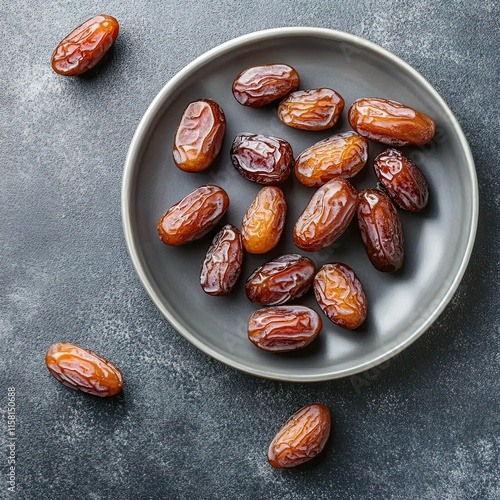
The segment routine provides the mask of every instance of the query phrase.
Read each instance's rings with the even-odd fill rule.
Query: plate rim
[[[139,122],[127,151],[122,178],[121,195],[121,206],[122,224],[127,249],[135,271],[142,285],[157,308],[174,329],[192,344],[204,353],[228,366],[250,375],[273,380],[291,382],[320,382],[348,377],[370,369],[397,355],[418,339],[430,327],[443,311],[455,293],[462,279],[470,259],[477,231],[479,211],[479,197],[477,177],[474,160],[468,142],[458,121],[444,100],[429,82],[414,68],[396,55],[373,42],[353,34],[333,29],[313,27],[283,27],[262,30],[246,34],[227,41],[205,52],[186,65],[169,80],[158,93],[150,104]],[[364,47],[378,54],[409,73],[442,107],[463,149],[470,177],[471,198],[472,212],[466,247],[458,270],[442,299],[432,312],[414,333],[380,355],[342,370],[332,370],[323,374],[297,374],[277,373],[249,366],[208,346],[180,323],[175,316],[163,303],[159,294],[150,280],[142,264],[139,248],[136,248],[131,221],[133,214],[132,210],[131,195],[134,188],[134,167],[141,152],[141,147],[151,128],[159,117],[159,112],[171,90],[177,87],[197,67],[241,46],[257,41],[290,36],[305,36],[329,39],[336,42],[350,43],[357,47]]]

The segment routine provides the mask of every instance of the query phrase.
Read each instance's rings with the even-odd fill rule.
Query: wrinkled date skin
[[[232,91],[235,98],[241,105],[252,107],[260,107],[282,98],[299,87],[300,81],[299,75],[295,69],[285,64],[268,64],[264,65],[251,67],[241,72],[233,82]]]
[[[257,268],[248,279],[245,286],[246,294],[250,301],[264,305],[280,305],[303,296],[310,289],[315,273],[315,265],[309,258],[296,254],[286,254],[272,260]]]
[[[52,56],[52,67],[55,72],[61,75],[68,76],[77,76],[84,73],[93,67],[102,59],[117,37],[119,32],[119,26],[118,22],[114,17],[107,15],[98,15],[88,20],[74,30],[61,41],[55,50]]]
[[[220,232],[216,235],[208,251],[202,266],[200,277],[200,283],[203,289],[207,294],[217,296],[227,295],[233,288],[240,275],[244,252],[243,249],[240,231],[232,225],[228,224],[222,228]]]
[[[405,156],[398,150],[389,148],[375,158],[374,165],[374,169],[380,183],[383,188],[400,208],[412,212],[417,212],[423,209],[428,203],[429,189],[428,184],[424,176],[420,170],[411,159]]]
[[[345,264],[337,263],[324,265],[316,275],[314,280],[313,287],[317,302],[325,314],[331,321],[340,326],[349,329],[356,329],[365,321],[367,312],[367,303],[365,294],[361,283],[351,268]]]
[[[396,271],[402,267],[404,258],[404,239],[402,226],[395,207],[389,197],[381,189],[364,189],[359,195],[360,200],[357,211],[358,223],[362,239],[368,256],[373,266],[378,270],[384,272]]]
[[[113,396],[121,391],[123,387],[123,377],[121,371],[110,362],[91,351],[66,342],[62,342],[54,344],[50,347],[46,355],[46,365],[50,372],[56,379],[67,387],[100,397],[106,397]]]
[[[267,186],[260,190],[245,214],[242,224],[242,239],[245,250],[249,253],[254,254],[260,254],[268,252],[276,246],[281,236],[285,222],[287,207],[285,197],[280,188],[273,186]]]
[[[337,122],[344,108],[345,104],[344,100],[341,95],[329,88],[320,88],[316,89],[295,91],[282,100],[278,108],[278,115],[282,123],[293,128],[314,131],[325,130],[334,126]]]
[[[356,100],[351,106],[348,112],[348,119],[352,128],[361,135],[373,141],[392,146],[401,146],[412,145],[417,146],[425,144],[433,138],[435,131],[435,123],[430,117],[405,105],[395,101],[379,98],[371,97]]]
[[[229,206],[229,198],[226,192],[220,187],[213,185],[206,185],[198,188],[183,199],[169,208],[159,221],[158,226],[158,230],[161,240],[168,245],[176,246],[193,241],[200,238],[210,231],[225,214]]]
[[[331,418],[329,408],[325,405],[320,403],[316,403],[304,407],[296,412],[285,424],[270,444],[268,452],[268,461],[270,465],[276,468],[285,468],[297,466],[310,460],[321,452],[329,438],[331,426]]]
[[[226,125],[225,115],[222,109],[215,101],[208,99],[202,99],[190,103],[182,115],[176,134],[174,142],[173,155],[174,161],[178,168],[187,172],[199,172],[208,168],[219,153],[224,137]]]
[[[296,160],[295,165],[295,174],[300,183],[308,187],[315,187],[322,186],[333,178],[338,176],[346,178],[350,178],[357,174],[365,165],[368,159],[368,141],[361,136],[353,132],[346,132],[332,136],[317,143],[303,151]]]
[[[317,312],[305,306],[293,305],[284,305],[265,308],[254,312],[249,319],[248,328],[248,338],[255,345],[261,349],[273,352],[288,352],[303,348],[311,343],[317,336],[322,328],[322,321]]]
[[[238,135],[233,142],[231,150],[231,159],[234,166],[239,173],[247,179],[254,182],[265,185],[271,185],[278,184],[286,180],[292,171],[294,159],[291,145],[285,140],[275,137],[258,134],[252,134],[244,133]]]
[[[322,249],[329,245],[345,231],[355,214],[358,203],[358,196],[354,187],[345,179],[337,177],[327,183],[316,191],[295,224],[293,234],[295,245],[303,250],[314,252]]]

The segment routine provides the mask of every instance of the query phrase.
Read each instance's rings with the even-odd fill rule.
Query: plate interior
[[[435,318],[463,269],[475,223],[474,216],[474,176],[458,127],[445,105],[410,70],[379,51],[332,37],[294,34],[249,40],[199,63],[166,89],[149,115],[146,127],[129,160],[130,190],[126,193],[129,211],[124,224],[130,228],[129,248],[137,257],[135,263],[141,277],[156,304],[177,329],[205,352],[230,365],[256,375],[287,380],[318,380],[335,378],[365,369],[405,346],[424,331]],[[273,251],[260,256],[246,255],[241,277],[234,291],[227,297],[210,297],[199,286],[199,271],[215,231],[197,242],[180,247],[168,247],[159,240],[156,227],[159,218],[170,206],[201,185],[213,182],[227,190],[231,202],[229,211],[217,227],[229,222],[238,227],[247,208],[261,187],[243,178],[232,166],[229,153],[233,138],[241,131],[279,136],[290,142],[296,156],[305,148],[332,134],[350,130],[346,117],[348,107],[356,98],[378,96],[403,102],[431,116],[437,124],[437,134],[432,142],[420,148],[401,148],[415,160],[428,180],[430,187],[430,203],[419,215],[399,211],[405,234],[405,263],[402,270],[391,274],[378,272],[370,264],[361,241],[355,218],[347,230],[331,247],[315,253],[302,252],[293,245],[292,227],[315,190],[301,186],[293,175],[282,185],[288,204],[286,225],[281,242]],[[368,320],[356,331],[345,330],[331,323],[320,311],[311,292],[298,301],[319,311],[324,321],[323,331],[307,349],[293,353],[276,355],[259,350],[247,340],[246,331],[248,316],[258,308],[246,298],[243,286],[247,276],[260,264],[289,251],[311,257],[318,267],[329,262],[344,262],[354,269],[363,284],[369,304]],[[232,96],[231,85],[236,75],[248,66],[276,62],[288,63],[297,70],[301,78],[301,89],[331,87],[345,98],[346,108],[339,123],[332,130],[321,132],[298,131],[285,126],[278,119],[275,107],[252,109],[239,105]],[[226,135],[221,152],[209,171],[193,174],[183,172],[174,165],[171,152],[176,127],[187,103],[200,98],[214,99],[224,110],[227,122]],[[386,148],[370,142],[368,164],[352,181],[357,190],[378,185],[372,167],[374,157]]]

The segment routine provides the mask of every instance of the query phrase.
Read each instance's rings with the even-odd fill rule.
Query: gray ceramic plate
[[[199,57],[170,80],[150,105],[133,138],[125,164],[122,192],[123,221],[126,240],[134,266],[145,289],[164,316],[184,337],[213,358],[252,375],[288,381],[320,381],[347,376],[373,367],[407,347],[429,327],[448,303],[462,278],[473,246],[478,216],[478,191],[473,160],[466,140],[450,109],[427,81],[406,63],[373,43],[346,33],[316,28],[281,28],[253,33],[225,43]],[[333,247],[309,255],[318,265],[338,261],[351,265],[363,283],[369,303],[368,320],[356,331],[343,330],[324,317],[324,329],[311,345],[299,352],[278,355],[261,351],[248,341],[246,334],[247,319],[256,307],[247,300],[243,287],[246,277],[260,264],[283,253],[297,252],[291,236],[293,224],[314,191],[300,185],[293,175],[283,186],[289,206],[283,239],[273,251],[261,256],[247,255],[241,278],[233,292],[228,297],[212,297],[205,294],[199,284],[200,267],[214,233],[184,247],[168,247],[159,240],[156,228],[157,222],[166,209],[199,186],[208,183],[218,184],[228,192],[231,202],[230,209],[220,224],[229,223],[239,226],[244,213],[261,186],[245,180],[232,166],[229,155],[232,140],[240,131],[274,135],[289,140],[296,155],[313,143],[333,133],[349,130],[346,114],[347,107],[358,97],[378,96],[403,102],[428,114],[437,122],[436,138],[425,147],[404,149],[418,164],[430,183],[430,204],[419,214],[400,213],[406,240],[406,256],[403,270],[394,274],[380,273],[372,267],[363,248],[355,220]],[[250,109],[237,104],[231,93],[233,78],[248,66],[284,61],[296,68],[301,77],[301,88],[330,87],[340,92],[347,104],[339,125],[326,132],[305,132],[286,127],[277,119],[276,109]],[[185,174],[174,166],[171,151],[176,127],[186,105],[197,98],[212,98],[224,108],[227,121],[226,137],[220,155],[207,173]],[[352,180],[357,190],[377,185],[372,165],[374,157],[385,148],[371,142],[368,165]],[[319,310],[311,291],[300,302]]]

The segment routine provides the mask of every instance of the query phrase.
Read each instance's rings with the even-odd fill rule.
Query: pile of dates
[[[434,121],[424,114],[398,102],[375,97],[355,100],[348,109],[348,120],[353,131],[338,133],[313,144],[294,158],[292,146],[284,139],[262,134],[240,133],[233,140],[230,155],[233,166],[245,179],[263,186],[247,210],[239,228],[227,223],[214,237],[201,268],[200,285],[207,294],[221,296],[231,292],[239,278],[245,253],[264,254],[276,247],[282,235],[287,211],[286,196],[279,186],[293,173],[300,183],[315,190],[292,229],[294,243],[302,252],[316,252],[330,245],[341,236],[355,217],[369,259],[377,271],[392,272],[402,268],[404,257],[404,234],[396,207],[411,212],[418,212],[427,205],[429,189],[424,176],[415,163],[394,147],[423,145],[433,138],[435,131]],[[260,349],[273,352],[293,351],[309,345],[322,330],[322,319],[317,312],[305,306],[288,304],[302,296],[312,287],[318,304],[327,318],[343,328],[356,329],[366,320],[367,301],[362,284],[351,267],[339,262],[326,264],[317,271],[312,260],[305,255],[290,253],[264,263],[247,278],[245,289],[249,301],[265,307],[254,312],[248,320],[248,339]],[[269,64],[245,69],[234,79],[232,94],[241,105],[256,108],[277,104],[277,115],[285,126],[311,131],[322,131],[335,127],[345,107],[344,99],[336,90],[325,88],[299,90],[300,78],[296,70],[287,64]],[[189,104],[181,117],[174,140],[173,159],[178,168],[191,174],[208,169],[220,151],[226,128],[225,114],[219,104],[209,99],[200,99]],[[164,244],[177,246],[197,240],[212,230],[229,208],[229,196],[220,186],[203,185],[169,208],[158,222],[159,235]],[[349,180],[363,169],[368,160],[369,140],[386,145],[387,149],[376,157],[373,167],[380,187],[365,189],[358,193]]]

